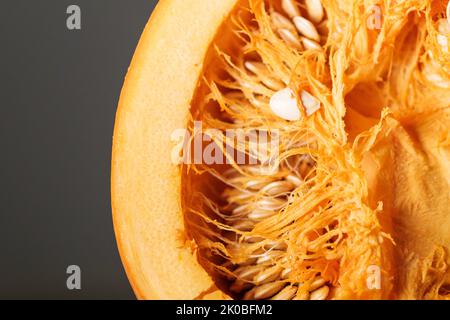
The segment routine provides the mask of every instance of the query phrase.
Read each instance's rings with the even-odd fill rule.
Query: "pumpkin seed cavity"
[[[205,71],[203,90],[199,90],[193,118],[200,119],[209,127],[222,130],[241,128],[252,131],[267,131],[272,138],[276,130],[279,143],[275,158],[259,158],[257,152],[252,152],[250,144],[237,149],[247,155],[256,155],[258,165],[238,165],[233,159],[227,169],[204,165],[186,166],[187,175],[203,175],[202,186],[194,186],[185,206],[187,230],[197,243],[200,262],[213,277],[220,288],[236,299],[299,299],[322,300],[332,298],[339,285],[340,263],[352,249],[346,239],[356,239],[352,245],[359,244],[368,248],[361,251],[361,261],[354,261],[355,274],[370,250],[381,243],[361,235],[361,228],[383,241],[383,231],[376,219],[378,209],[370,208],[364,201],[365,182],[359,168],[353,164],[354,149],[341,148],[348,142],[343,117],[345,112],[333,98],[336,82],[329,69],[330,47],[335,39],[329,36],[331,25],[334,31],[344,27],[330,24],[329,13],[337,7],[324,6],[321,0],[294,0],[264,1],[252,0],[233,13],[229,20],[233,31],[233,44],[228,49],[216,44],[213,54],[216,58],[210,71]],[[448,85],[431,64],[427,64],[428,72],[427,77],[442,86]],[[348,222],[355,217],[355,212],[365,213],[356,226]],[[448,20],[442,19],[440,29],[448,32]]]

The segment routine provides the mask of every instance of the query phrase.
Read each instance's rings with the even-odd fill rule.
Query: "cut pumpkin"
[[[138,298],[145,299],[411,299],[450,299],[450,20],[445,14],[449,1],[418,1],[255,0],[161,0],[144,31],[127,75],[120,99],[114,132],[111,186],[114,227],[121,257],[131,284]],[[238,140],[241,133],[247,140]]]

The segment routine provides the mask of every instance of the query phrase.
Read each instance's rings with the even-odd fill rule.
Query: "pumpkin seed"
[[[293,121],[300,120],[300,116],[301,116],[297,102],[297,100],[293,92],[290,88],[286,88],[275,93],[272,97],[270,101],[270,107],[274,114],[281,118],[289,121]]]
[[[297,29],[300,33],[301,34],[308,38],[317,42],[321,41],[320,40],[320,36],[317,30],[313,24],[313,23],[306,19],[300,16],[298,16],[293,18],[293,21]]]
[[[291,18],[293,18],[297,16],[300,16],[300,11],[299,9],[293,0],[282,0],[281,3],[282,8],[287,15]]]
[[[265,283],[272,282],[278,279],[279,275],[282,270],[282,268],[278,266],[274,266],[269,268],[254,276],[253,281],[256,285],[260,285]]]
[[[309,19],[313,22],[317,24],[321,22],[324,17],[324,9],[320,0],[305,0],[306,11],[307,11]]]
[[[322,50],[322,48],[319,43],[318,43],[315,41],[305,37],[302,37],[301,39],[304,47],[309,50]]]
[[[286,287],[270,299],[273,300],[288,300],[292,299],[295,295],[297,291],[297,287],[295,286],[288,286]]]
[[[247,280],[249,281],[253,279],[257,274],[261,272],[265,269],[263,266],[259,265],[254,265],[250,266],[247,266],[236,269],[234,273],[235,273],[236,277],[240,279],[241,280]]]
[[[290,45],[294,48],[300,50],[303,48],[302,44],[297,36],[290,30],[285,28],[282,28],[278,30],[278,32],[280,36],[286,43]]]
[[[324,300],[328,297],[329,291],[330,291],[328,286],[324,286],[310,293],[310,300]]]
[[[319,100],[306,91],[302,91],[301,94],[301,98],[303,105],[305,108],[307,116],[310,116],[319,110],[321,105]]]
[[[283,282],[271,282],[273,283],[269,283],[258,286],[253,289],[254,291],[253,296],[255,300],[260,300],[269,298],[273,296],[286,286],[287,285]]]

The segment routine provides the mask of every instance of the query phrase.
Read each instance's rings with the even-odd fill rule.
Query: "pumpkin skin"
[[[212,287],[214,283],[189,250],[180,246],[180,233],[183,229],[183,215],[181,209],[181,170],[169,161],[172,147],[171,134],[175,129],[184,128],[187,121],[190,103],[203,67],[203,60],[217,30],[237,2],[236,0],[167,0],[159,2],[143,33],[134,56],[122,90],[116,118],[112,158],[111,191],[114,227],[121,257],[129,280],[137,297],[141,299],[194,299]]]
[[[224,299],[229,297],[216,288],[213,280],[199,263],[195,254],[184,242],[182,172],[169,161],[173,145],[170,140],[173,131],[185,127],[189,117],[191,103],[204,68],[208,51],[222,24],[236,5],[238,0],[161,0],[143,34],[135,54],[121,94],[114,135],[111,188],[114,225],[121,257],[134,291],[139,299]],[[435,243],[450,248],[448,212],[449,177],[448,146],[443,148],[432,143],[438,135],[443,142],[448,135],[449,114],[447,109],[440,114],[426,114],[420,119],[406,117],[402,123],[389,123],[390,132],[386,139],[366,154],[362,164],[369,187],[372,208],[381,200],[385,204],[380,221],[386,231],[393,235],[398,247],[395,253],[386,241],[383,251],[387,252],[384,289],[380,294],[367,291],[355,297],[364,299],[395,298],[414,299],[426,280],[419,278],[428,272],[435,260],[449,262],[444,252],[433,253]],[[350,124],[363,124],[367,119],[349,109],[347,113],[348,133],[361,132],[360,128],[352,128]],[[342,298],[355,298],[354,290],[339,293]],[[410,253],[418,254],[419,259],[408,261]],[[421,106],[425,111],[434,104],[431,95],[429,106]],[[354,280],[351,274],[344,280],[350,283]],[[396,284],[395,294],[390,292]],[[430,192],[426,197],[422,191]]]

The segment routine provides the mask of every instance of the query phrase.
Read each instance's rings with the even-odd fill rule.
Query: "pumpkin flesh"
[[[181,18],[179,28],[198,18],[205,6],[203,1],[163,1],[153,19],[161,19],[161,26],[156,22],[140,43],[162,44],[168,57],[150,56],[157,49],[139,48],[123,91],[120,108],[131,116],[118,115],[121,125],[116,125],[113,164],[113,201],[116,230],[122,257],[133,286],[142,298],[261,298],[312,299],[326,286],[326,299],[427,299],[448,298],[450,229],[449,116],[450,97],[448,53],[435,43],[437,25],[442,14],[433,1],[382,2],[384,23],[379,31],[364,28],[368,6],[358,1],[323,1],[327,31],[321,32],[320,49],[297,48],[279,33],[274,21],[274,12],[287,16],[280,1],[210,1],[210,17],[200,19],[190,34],[177,37],[171,43],[163,37],[173,31],[166,21],[176,7]],[[226,129],[242,128],[252,131],[278,132],[280,142],[274,174],[261,173],[261,164],[254,166],[231,164],[225,165],[185,164],[175,167],[168,161],[170,148],[165,145],[173,130],[186,126],[194,136],[194,121],[201,121],[205,128],[219,129],[215,140],[218,147]],[[320,111],[307,116],[305,106],[300,103],[301,121],[288,122],[275,116],[270,110],[269,98],[276,92],[278,86],[291,88],[296,94],[306,90],[320,101]],[[164,59],[172,64],[162,70],[163,77],[181,71],[182,77],[147,79]],[[264,190],[269,184],[291,188],[281,194],[266,194]],[[368,282],[374,267],[381,276],[379,286],[373,288]],[[248,61],[261,63],[264,69],[258,74],[248,68]],[[159,139],[151,138],[156,128],[162,129]],[[140,168],[142,177],[131,174],[132,168]],[[161,119],[150,126],[147,122],[154,117]],[[148,93],[143,87],[163,89]],[[241,152],[250,154],[249,146],[244,146]],[[308,17],[303,6],[299,6],[302,15]],[[148,141],[160,143],[150,148]],[[161,110],[167,110],[167,116],[160,115]],[[177,56],[182,48],[185,56]]]

